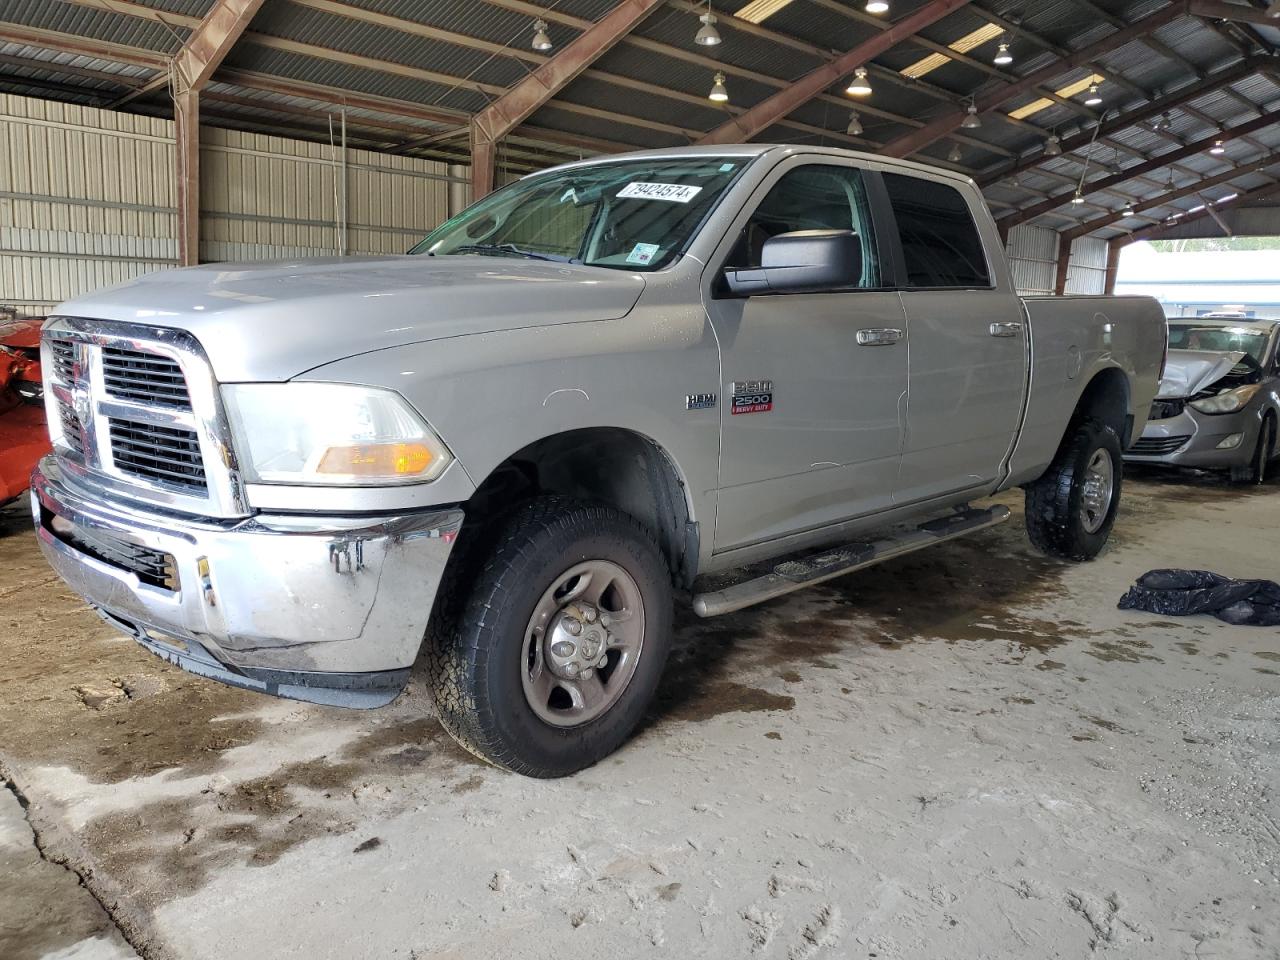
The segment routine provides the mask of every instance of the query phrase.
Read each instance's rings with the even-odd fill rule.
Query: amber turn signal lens
[[[336,447],[327,448],[315,472],[322,474],[350,475],[358,477],[381,476],[403,476],[423,474],[431,465],[435,457],[430,449],[420,443],[388,443],[382,444]]]

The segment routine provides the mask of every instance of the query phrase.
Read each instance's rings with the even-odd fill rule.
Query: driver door
[[[740,214],[713,263],[706,303],[721,350],[722,434],[715,551],[722,552],[826,526],[890,507],[902,448],[902,416],[907,390],[908,348],[905,319],[900,299],[883,277],[864,173],[855,166],[827,156],[819,163],[800,157],[783,161]],[[778,234],[811,229],[853,230],[863,242],[862,275],[843,288],[826,292],[732,296],[720,281],[725,267],[757,267],[765,241]]]

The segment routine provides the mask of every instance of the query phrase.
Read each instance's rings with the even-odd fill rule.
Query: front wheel
[[[453,623],[438,632],[429,659],[437,708],[444,727],[462,746],[493,764],[533,777],[562,777],[592,765],[618,748],[639,722],[654,695],[669,649],[673,609],[669,569],[650,533],[633,518],[611,507],[549,496],[524,505],[503,524]]]
[[[1063,443],[1049,469],[1038,479],[1025,487],[1025,511],[1028,534],[1033,544],[1043,552],[1069,560],[1082,561],[1094,558],[1106,543],[1113,525],[1121,496],[1122,474],[1122,454],[1120,440],[1113,428],[1092,417],[1080,421]]]

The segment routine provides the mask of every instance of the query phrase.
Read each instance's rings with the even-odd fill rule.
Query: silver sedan
[[[1229,470],[1235,481],[1262,483],[1278,450],[1277,438],[1280,409],[1280,321],[1201,317],[1169,320],[1169,355],[1161,388],[1142,436],[1124,456],[1130,462],[1186,467]]]

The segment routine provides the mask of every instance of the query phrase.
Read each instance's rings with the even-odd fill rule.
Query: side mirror
[[[862,275],[862,245],[859,236],[851,230],[806,230],[780,234],[766,241],[763,246],[760,268],[726,269],[724,278],[731,293],[738,296],[768,293],[814,292],[855,287],[860,283]]]

